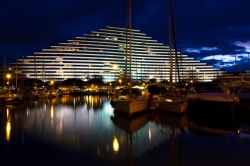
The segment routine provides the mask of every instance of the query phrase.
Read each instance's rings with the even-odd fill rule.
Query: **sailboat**
[[[196,102],[194,101],[203,102],[213,102],[221,104],[224,103],[232,103],[239,102],[239,99],[237,95],[233,94],[229,88],[225,86],[221,83],[215,83],[211,82],[213,83],[197,83],[195,87],[191,88],[187,96],[191,101]]]
[[[169,58],[170,66],[170,90],[171,94],[167,96],[163,96],[163,95],[157,98],[158,99],[153,102],[156,102],[155,107],[156,110],[168,112],[178,113],[182,113],[186,112],[188,104],[188,101],[183,97],[174,95],[174,92],[176,89],[173,83],[173,60],[172,51],[174,50],[177,73],[178,79],[176,82],[180,81],[180,75],[179,70],[177,53],[176,38],[176,34],[175,11],[173,6],[175,5],[173,0],[169,0],[168,3],[169,3],[168,6],[169,13],[168,11],[169,29],[169,49],[170,54]]]
[[[129,54],[129,81],[130,81],[128,85],[129,90],[129,94],[127,97],[119,96],[117,100],[112,104],[115,110],[129,115],[130,116],[133,114],[141,112],[147,109],[148,107],[148,103],[146,99],[141,96],[133,95],[132,92],[132,78],[131,63],[132,59],[131,34],[131,0],[127,0],[127,10],[128,10],[127,14],[128,20],[128,24],[126,36],[126,61],[125,59],[126,67],[125,72],[126,72],[125,76],[125,80],[127,80],[127,72],[128,52]]]

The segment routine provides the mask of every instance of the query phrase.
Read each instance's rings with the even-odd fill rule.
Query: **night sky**
[[[2,65],[5,56],[7,63],[15,61],[16,58],[20,58],[31,54],[35,51],[39,51],[43,48],[47,48],[51,45],[55,45],[60,42],[106,27],[107,25],[116,26],[126,26],[126,5],[125,0],[32,0],[27,0],[23,1],[17,0],[6,0],[1,2],[0,9],[0,53],[1,57],[0,61]],[[184,53],[208,63],[226,70],[238,70],[242,71],[249,68],[248,57],[248,52],[250,52],[250,0],[176,0],[177,36],[178,48]],[[167,0],[132,0],[132,27],[138,29],[157,40],[167,45],[168,41],[168,33]],[[237,59],[235,67],[235,57]]]

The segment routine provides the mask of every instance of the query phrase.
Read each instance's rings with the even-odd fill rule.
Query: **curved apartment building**
[[[176,57],[170,58],[171,53],[173,55],[174,50],[170,50],[169,47],[162,44],[143,33],[138,30],[131,29],[129,34],[127,28],[111,27],[109,26],[104,29],[99,30],[71,40],[67,40],[67,42],[61,43],[55,46],[51,46],[47,49],[44,49],[40,52],[36,52],[22,59],[20,59],[14,64],[18,70],[20,70],[23,75],[29,78],[37,78],[46,81],[52,80],[57,81],[61,81],[70,78],[78,78],[85,80],[94,76],[101,76],[105,82],[113,81],[126,73],[126,68],[128,76],[130,72],[130,58],[126,55],[130,54],[126,51],[131,49],[131,74],[133,80],[147,80],[151,79],[164,80],[169,80],[170,72],[170,60],[172,58],[174,62]],[[179,71],[181,79],[188,80],[211,81],[219,75],[221,75],[221,71],[186,55],[182,55],[178,52]],[[177,77],[177,71],[175,63],[173,63],[173,81],[175,81]],[[129,35],[131,38],[128,42]]]

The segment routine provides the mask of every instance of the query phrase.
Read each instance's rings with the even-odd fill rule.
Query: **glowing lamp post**
[[[54,84],[54,81],[52,81],[54,80],[50,81],[50,83],[53,87]]]
[[[54,88],[54,83],[56,83],[52,80],[51,79],[50,84],[52,87],[53,90]]]
[[[6,74],[7,81],[7,85],[9,85],[9,81],[11,77],[11,74]]]
[[[119,79],[120,86],[121,86],[122,80],[123,79]]]

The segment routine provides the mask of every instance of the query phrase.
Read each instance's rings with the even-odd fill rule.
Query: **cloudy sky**
[[[125,16],[126,8],[125,0],[26,0],[22,1],[18,0],[8,0],[1,2],[0,9],[0,61],[2,65],[5,56],[7,62],[11,62],[18,58],[31,54],[34,52],[74,37],[79,36],[104,27],[108,25],[117,26],[126,26],[126,20]],[[234,70],[237,68],[243,70],[248,68],[248,52],[250,52],[250,0],[176,0],[177,22],[177,30],[178,48],[184,53],[194,57],[217,67]],[[132,0],[132,27],[138,29],[157,40],[166,44],[168,41],[168,35],[167,0]]]

